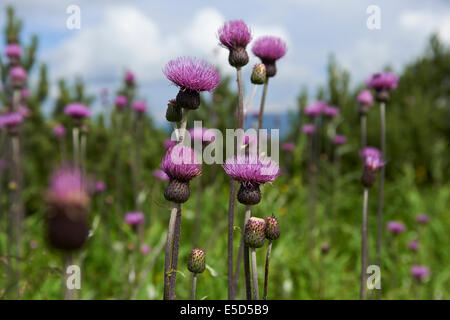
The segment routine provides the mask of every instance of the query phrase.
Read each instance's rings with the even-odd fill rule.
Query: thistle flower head
[[[416,221],[420,224],[427,224],[429,221],[429,216],[427,214],[421,213],[423,214],[418,214],[416,217]]]
[[[259,218],[255,217],[250,217],[245,226],[244,235],[244,239],[245,243],[248,247],[255,248],[259,248],[263,246],[266,238],[266,232],[265,234],[266,227],[266,223],[264,219]]]
[[[339,109],[335,107],[329,106],[325,106],[323,110],[323,112],[327,117],[332,118],[338,115],[339,113]]]
[[[321,248],[322,255],[323,254],[329,253],[328,252],[330,248],[330,247],[329,243],[325,242],[323,243],[322,243],[320,248]]]
[[[411,241],[408,243],[408,247],[410,250],[415,252],[416,251],[419,249],[419,243],[416,241]]]
[[[293,142],[285,142],[287,143],[283,143],[281,147],[283,151],[292,152],[295,148],[295,143]]]
[[[195,140],[207,143],[213,142],[215,139],[215,135],[213,131],[203,127],[194,127],[189,130],[189,133],[192,140]]]
[[[23,116],[18,112],[13,112],[9,113],[0,115],[0,127],[6,127],[10,129],[18,126],[23,120]]]
[[[265,218],[265,235],[267,239],[271,240],[275,240],[279,238],[280,234],[280,232],[278,220],[274,215]]]
[[[127,84],[130,85],[134,85],[135,81],[135,77],[134,73],[130,71],[126,71],[125,76],[124,74],[124,79]]]
[[[146,244],[142,244],[140,248],[140,250],[143,255],[147,255],[149,254],[151,250],[150,246]]]
[[[95,186],[95,191],[98,193],[104,192],[106,189],[106,183],[104,181],[98,180],[100,181],[96,181]]]
[[[31,91],[27,88],[23,88],[21,91],[21,95],[23,99],[28,99],[30,97],[31,93]]]
[[[317,101],[313,103],[307,106],[306,106],[304,111],[306,115],[311,116],[317,116],[321,114],[328,106],[327,106],[326,102],[322,101]]]
[[[243,20],[234,20],[226,22],[219,30],[218,34],[221,45],[231,50],[234,50],[238,48],[243,48],[245,49],[248,44],[251,40],[252,36],[251,37],[251,32],[249,28]]]
[[[26,80],[27,76],[27,71],[26,73],[25,69],[20,66],[16,66],[12,68],[11,69],[9,75],[14,80],[18,80],[22,81]]]
[[[281,58],[285,55],[287,50],[286,43],[281,39],[277,37],[271,36],[264,36],[257,39],[254,44],[252,48],[253,54],[259,57],[263,62],[267,61],[271,61],[273,62]]]
[[[378,157],[369,156],[365,158],[365,162],[364,165],[372,170],[376,171],[377,170],[381,167],[385,165],[385,162],[379,157]]]
[[[306,124],[304,125],[303,125],[301,129],[303,133],[304,133],[308,135],[312,135],[315,131],[316,130],[314,125],[310,124]]]
[[[360,92],[357,97],[357,102],[363,105],[369,106],[373,104],[373,97],[371,92],[370,91],[370,90],[365,89]]]
[[[206,252],[203,250],[197,248],[193,249],[192,249],[189,257],[188,264],[188,270],[191,272],[195,274],[203,273],[206,268]]]
[[[333,143],[336,145],[341,145],[346,143],[347,141],[347,137],[343,135],[335,135],[333,139]]]
[[[417,265],[413,265],[411,268],[411,274],[415,277],[417,281],[422,282],[426,278],[429,276],[430,272],[429,268],[425,266]]]
[[[181,145],[176,145],[168,150],[162,161],[161,165],[161,169],[168,175],[170,179],[181,181],[188,181],[200,175],[201,173],[201,164],[195,163],[195,154],[192,148]]]
[[[65,127],[61,124],[59,124],[55,126],[53,130],[53,134],[57,137],[61,137],[65,136],[66,132],[66,131]]]
[[[394,234],[394,235],[398,235],[404,232],[406,229],[405,225],[403,223],[396,221],[389,221],[387,225],[388,230]]]
[[[71,103],[66,106],[64,110],[64,113],[76,119],[80,119],[90,117],[91,113],[90,109],[83,104],[79,103]]]
[[[140,212],[130,212],[126,213],[125,218],[125,223],[131,226],[137,226],[143,223],[144,223],[145,218],[143,213],[139,211]]]
[[[157,179],[163,181],[168,181],[169,179],[168,175],[163,171],[159,169],[155,169],[154,171],[153,169],[153,176]]]
[[[136,112],[140,113],[144,113],[146,111],[147,107],[147,106],[145,102],[146,101],[142,101],[138,100],[140,101],[135,101],[133,104],[133,108]]]
[[[189,57],[180,57],[175,60],[169,61],[164,68],[163,72],[167,78],[180,88],[182,90],[188,89],[189,90],[198,92],[203,91],[210,91],[216,88],[220,81],[220,76],[218,71],[211,65],[202,60]]]
[[[360,149],[359,155],[363,160],[369,157],[372,158],[380,158],[382,157],[381,153],[378,148],[367,146],[369,147],[366,147],[361,150]]]
[[[268,157],[252,155],[244,156],[235,156],[227,160],[222,166],[228,176],[244,185],[258,186],[265,183],[274,181],[280,174],[280,170],[279,165]]]
[[[398,78],[394,73],[390,72],[379,72],[381,73],[376,73],[372,75],[369,79],[366,80],[366,86],[373,89],[377,91],[381,91],[384,90],[388,91],[392,90],[396,88],[398,83]]]
[[[13,44],[8,44],[5,49],[5,55],[9,58],[19,58],[21,57],[23,52],[21,46],[15,43],[11,43]]]
[[[53,173],[50,180],[50,187],[47,193],[47,200],[51,205],[64,207],[73,206],[82,208],[86,208],[89,202],[88,192],[86,186],[83,182],[80,170],[70,167],[63,167]]]
[[[117,95],[115,99],[115,106],[119,109],[121,109],[127,106],[128,100],[126,96],[122,95]]]

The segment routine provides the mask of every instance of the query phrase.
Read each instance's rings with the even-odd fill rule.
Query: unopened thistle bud
[[[257,85],[264,84],[266,80],[266,66],[262,63],[257,63],[259,64],[255,64],[251,77],[251,82],[254,84],[259,84]]]
[[[166,117],[167,121],[172,122],[178,122],[182,120],[182,110],[177,105],[175,99],[171,99],[168,104],[167,106]]]
[[[241,184],[240,188],[238,192],[237,198],[239,202],[245,205],[254,205],[258,204],[261,200],[261,192],[259,186],[260,185],[250,185],[252,184],[247,185]]]
[[[193,273],[196,274],[203,273],[206,267],[206,254],[204,250],[199,249],[195,248],[196,249],[192,249],[189,257],[188,264],[188,270]]]
[[[265,232],[266,238],[270,240],[274,240],[278,239],[280,235],[280,231],[279,226],[278,219],[276,218],[272,215],[273,216],[267,217],[265,219],[266,227]]]
[[[260,218],[255,217],[251,217],[247,222],[245,226],[244,235],[245,244],[249,247],[254,248],[259,248],[263,246],[265,241],[266,235],[265,231],[266,227],[265,220]]]

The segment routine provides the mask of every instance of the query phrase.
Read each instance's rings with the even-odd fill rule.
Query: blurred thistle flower
[[[74,102],[76,103],[71,103],[66,106],[64,110],[64,113],[72,117],[73,120],[79,121],[84,118],[87,118],[91,116],[91,112],[89,108],[84,105],[85,104]],[[79,124],[78,121],[77,124]]]
[[[66,132],[66,131],[65,127],[61,124],[57,124],[53,129],[53,133],[56,137],[60,138],[65,136]]]
[[[367,146],[369,147],[366,147],[361,150],[360,149],[359,155],[363,160],[369,157],[374,158],[381,158],[382,155],[381,154],[380,150],[374,147],[373,147]]]
[[[206,252],[203,250],[196,248],[192,249],[188,260],[188,270],[193,273],[196,274],[203,273],[206,268]]]
[[[169,61],[164,68],[163,72],[170,81],[180,88],[176,98],[177,106],[193,110],[198,108],[200,104],[200,99],[199,92],[204,91],[211,91],[216,88],[220,81],[220,74],[213,66],[202,60],[190,57],[180,57],[174,60]]]
[[[147,255],[149,254],[151,250],[150,246],[146,244],[142,244],[140,248],[140,250],[143,255]]]
[[[423,214],[418,214],[416,217],[416,221],[420,224],[427,224],[429,221],[429,216],[427,214],[421,213]]]
[[[328,253],[330,247],[329,243],[325,242],[321,244],[321,250],[322,254],[324,254]]]
[[[136,212],[129,212],[125,214],[125,223],[131,226],[132,226],[134,231],[137,231],[137,226],[138,226],[144,223],[145,219],[143,212],[138,211]]]
[[[5,49],[5,55],[10,59],[20,59],[23,53],[22,49],[20,45],[15,43],[10,43],[12,44],[8,44]]]
[[[361,183],[362,183],[364,187],[368,188],[372,187],[375,182],[378,169],[385,165],[385,163],[382,159],[381,157],[375,157],[369,156],[365,158],[364,162],[364,166],[363,173],[361,179]]]
[[[143,101],[138,100],[140,101],[135,101],[133,104],[133,109],[140,114],[144,113],[146,111],[147,107],[146,103],[147,102]]]
[[[389,221],[387,225],[388,230],[394,234],[394,235],[398,235],[404,232],[406,229],[405,225],[403,223],[395,221]]]
[[[233,20],[227,22],[219,29],[218,34],[219,39],[222,46],[229,49],[229,56],[228,60],[231,66],[238,68],[245,66],[248,63],[249,59],[248,55],[246,51],[246,47],[251,40],[251,32],[249,28],[244,21],[240,20]]]
[[[157,179],[163,181],[169,181],[169,178],[165,172],[159,169],[155,169],[154,171],[153,169],[153,176]]]
[[[359,104],[359,113],[362,115],[366,115],[369,111],[369,110],[373,103],[373,98],[371,93],[370,90],[365,89],[360,92],[357,97],[357,101]]]
[[[32,249],[37,249],[38,247],[38,242],[35,240],[31,240],[29,243],[29,247]]]
[[[26,100],[27,99],[30,97],[31,93],[31,91],[27,88],[23,88],[21,91],[21,95],[22,99]]]
[[[119,109],[122,109],[127,106],[128,102],[128,100],[126,96],[122,95],[117,95],[114,102],[115,102],[115,106]]]
[[[248,205],[254,205],[259,203],[261,199],[260,185],[269,182],[273,182],[280,174],[280,170],[279,165],[268,157],[252,155],[244,156],[235,156],[227,160],[222,166],[228,176],[233,179],[241,183],[241,184],[237,197],[240,203]]]
[[[411,274],[415,277],[417,281],[422,282],[428,277],[430,272],[428,267],[419,265],[413,265],[411,268]]]
[[[100,181],[96,181],[95,188],[95,190],[97,193],[101,193],[105,191],[106,189],[106,183],[104,181],[98,180]]]
[[[283,143],[281,148],[282,148],[283,151],[292,152],[295,148],[295,143],[293,142],[285,142],[287,143]]]
[[[89,227],[88,226],[86,212],[89,202],[89,198],[81,173],[78,169],[70,167],[63,167],[52,174],[50,182],[50,186],[47,192],[46,201],[49,208],[47,216],[48,234],[49,240],[51,245],[56,248],[66,250],[75,250],[80,248],[85,242],[88,236]]]
[[[134,86],[135,82],[135,76],[133,72],[129,71],[127,71],[124,76],[125,83],[129,86]]]
[[[164,195],[167,200],[177,203],[185,203],[189,198],[190,194],[189,185],[189,181],[197,176],[201,175],[201,164],[195,163],[195,151],[189,147],[177,145],[168,150],[161,163],[161,169],[169,176],[169,183],[165,190]]]
[[[267,78],[266,75],[266,66],[262,63],[257,63],[256,65],[255,63],[251,76],[251,82],[254,84],[263,84],[265,83]]]
[[[335,135],[333,139],[333,143],[338,146],[341,145],[345,144],[347,141],[347,137],[343,135]]]
[[[410,250],[415,252],[416,251],[419,249],[419,243],[416,241],[410,241],[408,245],[408,247]]]
[[[260,218],[254,217],[250,217],[247,222],[245,226],[244,235],[244,240],[246,245],[251,248],[259,248],[263,246],[265,242],[266,236],[265,229],[266,231],[266,224],[265,220]]]
[[[27,106],[23,105],[19,105],[18,107],[18,111],[17,112],[22,115],[23,118],[27,118],[31,116],[32,115],[31,111]]]
[[[253,54],[259,57],[266,67],[266,78],[274,77],[276,73],[276,61],[281,58],[285,55],[287,50],[285,42],[281,39],[277,37],[269,36],[265,36],[257,39],[254,44],[252,48]]]
[[[18,112],[13,112],[9,113],[0,115],[0,129],[1,127],[5,127],[7,128],[9,133],[12,134],[17,134],[19,125],[21,124],[23,120],[23,116]]]
[[[328,107],[325,101],[317,101],[305,107],[304,111],[306,115],[314,117],[319,115]]]
[[[14,89],[21,89],[23,86],[27,78],[27,73],[24,68],[20,66],[16,66],[12,68],[11,69],[9,75],[11,79],[11,83]]]
[[[339,109],[336,107],[329,106],[325,106],[322,111],[324,115],[330,118],[333,118],[339,114]]]
[[[306,124],[304,125],[303,125],[301,129],[303,133],[304,133],[308,135],[312,135],[315,131],[316,130],[314,125],[310,124]]]
[[[379,72],[381,73],[376,73],[371,76],[366,82],[366,86],[375,90],[376,92],[376,98],[378,102],[387,102],[390,96],[389,92],[392,90],[397,88],[398,81],[398,77],[394,73],[390,72]]]
[[[210,143],[214,141],[215,139],[215,135],[213,131],[203,127],[194,127],[189,130],[189,133],[192,140],[202,141],[204,143]]]
[[[274,240],[278,239],[280,235],[280,231],[278,219],[273,215],[265,218],[265,237],[270,240]]]

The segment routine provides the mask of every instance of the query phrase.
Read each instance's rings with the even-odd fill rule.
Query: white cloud
[[[408,31],[411,31],[424,36],[428,35],[432,32],[436,32],[441,40],[445,42],[450,43],[450,10],[436,11],[431,12],[431,11],[408,10],[401,13],[399,19],[399,23],[402,28]]]

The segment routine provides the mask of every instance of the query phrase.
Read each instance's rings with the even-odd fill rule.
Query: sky
[[[50,109],[57,95],[57,79],[64,77],[71,83],[78,76],[82,77],[88,85],[88,92],[97,96],[105,88],[113,95],[121,83],[122,76],[126,70],[132,70],[136,74],[139,85],[138,97],[147,101],[150,113],[159,121],[163,121],[168,100],[175,97],[178,90],[163,76],[162,69],[168,61],[179,56],[193,56],[205,59],[212,63],[225,74],[234,76],[236,70],[227,64],[228,51],[218,45],[217,30],[227,20],[242,19],[252,28],[253,40],[263,35],[279,36],[286,41],[288,48],[286,56],[277,62],[278,73],[270,83],[266,107],[268,113],[282,113],[295,108],[296,99],[302,86],[307,86],[313,93],[318,85],[326,81],[326,67],[330,53],[334,53],[337,59],[351,74],[351,85],[356,86],[371,74],[390,64],[397,73],[410,61],[422,53],[431,33],[435,31],[443,42],[450,44],[450,3],[444,0],[415,1],[411,0],[370,0],[276,0],[218,1],[214,0],[164,1],[146,1],[122,0],[96,1],[84,0],[72,1],[30,0],[10,1],[0,0],[0,10],[12,2],[16,8],[18,16],[24,20],[22,39],[26,44],[34,33],[40,37],[38,60],[48,64],[51,89],[45,108]],[[81,25],[80,30],[67,28],[66,21],[70,15],[66,11],[71,4],[80,7]],[[380,8],[380,29],[370,30],[365,23],[370,15],[366,11],[371,4]],[[252,87],[249,80],[252,67],[259,60],[250,53],[252,42],[249,46],[250,63],[243,70],[246,95],[250,94]],[[98,110],[100,102],[98,98],[93,107]],[[0,17],[0,24],[4,25],[4,13]],[[0,37],[0,44],[5,43],[3,33]]]

